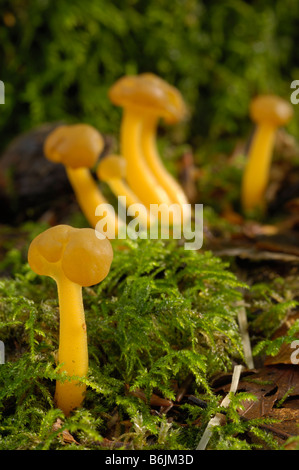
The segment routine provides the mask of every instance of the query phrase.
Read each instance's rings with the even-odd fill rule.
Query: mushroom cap
[[[113,104],[127,108],[132,107],[137,110],[150,112],[161,117],[168,123],[174,123],[186,117],[187,113],[187,109],[181,94],[178,90],[156,75],[151,73],[143,73],[143,74],[132,76],[125,76],[116,81],[109,91],[109,97]]]
[[[60,262],[60,267],[64,275],[71,281],[82,286],[89,286],[94,285],[100,282],[106,277],[109,272],[113,257],[113,252],[111,244],[108,239],[97,239],[94,229],[88,228],[77,229],[66,225],[58,225],[48,229],[40,234],[31,242],[28,253],[28,262],[33,271],[40,275],[51,275],[54,265]]]
[[[45,141],[44,147],[44,151],[46,158],[56,163],[61,163],[68,167],[75,169],[85,167],[90,168],[94,166],[104,146],[104,140],[100,133],[93,127],[87,124],[76,124],[74,125],[62,125],[49,134]]]
[[[292,106],[288,102],[281,98],[275,95],[260,95],[253,99],[250,105],[250,114],[252,119],[256,122],[268,122],[273,125],[277,126],[281,126],[285,124],[292,118],[293,114],[293,110]]]
[[[98,178],[103,181],[108,181],[112,179],[121,179],[125,178],[126,174],[126,160],[122,157],[115,155],[109,155],[101,159],[96,170]]]

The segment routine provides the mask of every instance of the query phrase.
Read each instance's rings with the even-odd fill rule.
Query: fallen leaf
[[[294,364],[292,361],[292,355],[294,352],[294,348],[292,348],[291,344],[283,343],[277,355],[273,356],[267,356],[264,362],[265,365],[284,364]],[[299,312],[295,312],[288,316],[285,321],[280,328],[276,330],[275,334],[273,335],[272,339],[275,339],[279,337],[285,336],[290,327],[299,319]],[[299,333],[297,336],[299,337]]]
[[[244,409],[240,411],[240,415],[249,419],[254,418],[258,418],[269,415],[275,404],[283,398],[288,397],[299,396],[299,367],[292,365],[278,365],[276,366],[266,366],[258,371],[254,371],[249,375],[241,378],[238,387],[238,392],[245,392],[253,394],[258,399],[255,401],[247,401],[243,403]],[[215,392],[220,392],[227,393],[229,389],[229,384],[218,388]]]
[[[63,430],[62,433],[59,433],[59,437],[62,438],[63,442],[67,444],[71,444],[73,443],[78,445],[80,443],[78,442],[77,442],[69,432],[68,430]],[[54,431],[58,431],[62,426],[63,423],[59,417],[53,425],[52,430]]]
[[[161,397],[155,394],[152,394],[150,398],[150,405],[154,406],[169,407],[173,405],[172,401]],[[127,393],[136,397],[139,398],[145,402],[148,402],[146,395],[143,391],[139,389],[134,389],[136,390],[129,391],[129,387],[127,385],[126,390],[127,388]]]

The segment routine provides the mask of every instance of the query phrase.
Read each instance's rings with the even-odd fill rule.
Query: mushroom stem
[[[86,377],[88,370],[88,355],[87,336],[81,286],[72,282],[61,272],[56,279],[60,311],[60,322],[59,341],[58,364],[61,364],[60,372],[66,372],[69,377]],[[55,400],[57,407],[63,410],[65,415],[69,415],[72,410],[79,407],[83,401],[86,389],[85,384],[80,383],[76,380],[70,380],[66,379],[65,381],[56,381]]]
[[[75,125],[62,125],[49,134],[44,144],[44,151],[46,158],[55,163],[63,164],[66,170],[68,177],[76,195],[77,200],[90,225],[95,228],[99,221],[96,215],[98,210],[98,206],[105,205],[107,231],[105,232],[109,238],[114,238],[118,231],[119,225],[114,212],[102,194],[91,174],[90,169],[96,164],[98,157],[104,146],[104,141],[100,133],[94,127],[84,124],[79,124]]]
[[[136,196],[128,185],[124,181],[117,179],[110,179],[107,183],[113,193],[116,197],[121,196],[126,196],[126,207],[129,208],[133,206],[135,208],[139,205],[143,207],[143,210],[140,210],[138,217],[141,223],[144,228],[150,228],[151,224],[151,219],[150,214],[146,207],[136,198]]]
[[[141,139],[142,147],[146,162],[161,186],[163,186],[168,195],[171,202],[176,204],[180,204],[182,207],[188,203],[187,197],[181,187],[165,168],[161,160],[157,147],[156,136],[157,132],[158,118],[153,115],[147,114],[144,118],[142,128],[142,134]],[[185,207],[184,215],[186,216],[186,209]]]
[[[243,177],[241,192],[242,205],[245,212],[249,212],[259,208],[264,210],[265,202],[264,195],[269,177],[269,170],[274,144],[276,130],[281,126],[287,124],[293,115],[293,111],[291,105],[286,101],[274,95],[261,95],[254,98],[250,104],[250,115],[252,120],[257,124],[257,128],[252,143]]]
[[[143,116],[142,112],[138,112],[135,110],[127,107],[124,111],[121,127],[121,133],[120,137],[121,141],[121,152],[127,163],[127,179],[132,190],[137,196],[146,206],[149,210],[151,204],[160,204],[165,203],[169,204],[169,198],[166,192],[158,183],[156,179],[148,167],[141,149],[141,136]]]
[[[129,206],[136,203],[141,202],[137,200],[136,196],[131,189],[125,182],[120,179],[114,178],[112,178],[107,181],[107,183],[110,188],[112,192],[116,197],[121,196],[126,196],[126,200],[127,206]]]
[[[101,204],[106,204],[105,209],[107,212],[106,221],[107,219],[107,237],[112,238],[118,234],[119,227],[118,224],[118,220],[113,210],[109,210],[110,205],[101,192],[91,175],[89,170],[85,168],[79,168],[75,169],[68,167],[66,167],[67,174],[76,196],[77,201],[91,226],[95,228],[99,220],[95,213],[96,208]]]
[[[276,127],[268,123],[262,123],[257,126],[251,147],[248,156],[247,164],[245,170],[242,185],[242,204],[245,211],[249,211],[259,206],[263,205],[264,194],[266,189],[269,178],[269,174],[275,138]]]
[[[102,281],[108,275],[113,257],[112,246],[107,238],[99,239],[94,230],[89,228],[78,229],[65,225],[56,225],[41,233],[31,242],[28,252],[28,262],[32,270],[37,274],[51,277],[57,284],[60,312],[60,321],[58,363],[61,367],[61,371],[66,373],[67,377],[57,381],[55,400],[58,407],[67,415],[81,404],[84,398],[85,390],[85,385],[80,378],[86,377],[88,370],[87,336],[82,295],[82,287],[92,286]]]
[[[149,212],[129,186],[126,180],[126,175],[127,173],[126,168],[127,166],[124,158],[116,155],[111,154],[100,160],[96,172],[99,180],[106,182],[113,193],[117,198],[121,197],[125,197],[125,203],[126,207],[130,213],[129,215],[132,215],[131,211],[136,209],[139,214],[138,218],[139,218],[141,225],[145,228],[149,228],[151,221],[150,213]]]

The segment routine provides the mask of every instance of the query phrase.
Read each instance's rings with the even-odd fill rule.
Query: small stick
[[[216,414],[209,422],[206,428],[202,437],[201,438],[196,450],[205,450],[208,443],[212,434],[212,428],[217,425],[221,424],[221,414]],[[242,364],[234,367],[231,385],[229,393],[223,399],[220,406],[224,407],[228,407],[230,400],[230,393],[236,393],[238,386],[239,381],[241,372],[243,367]]]
[[[244,353],[245,359],[246,364],[249,369],[254,369],[254,365],[252,353],[250,340],[248,330],[248,324],[246,310],[243,303],[238,304],[238,321],[243,344]]]

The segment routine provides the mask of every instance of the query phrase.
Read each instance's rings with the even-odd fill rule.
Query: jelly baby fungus
[[[118,197],[125,197],[125,203],[128,210],[128,215],[135,216],[135,211],[138,212],[138,218],[144,228],[150,227],[150,215],[147,209],[138,198],[129,186],[126,180],[126,160],[120,156],[111,154],[101,159],[97,167],[96,172],[99,180],[106,182],[115,196]]]
[[[288,123],[293,114],[292,106],[286,101],[281,98],[274,95],[261,95],[252,100],[250,107],[250,115],[252,119],[257,125],[249,153],[243,177],[241,192],[242,205],[245,213],[257,209],[262,209],[265,204],[264,197],[269,178],[269,174],[276,132],[277,128]]]
[[[92,227],[95,227],[100,218],[96,215],[96,208],[101,205],[105,205],[107,225],[107,236],[113,238],[118,229],[118,221],[113,210],[100,190],[90,171],[90,170],[96,163],[104,145],[103,139],[101,135],[96,129],[89,125],[85,124],[76,124],[74,125],[63,125],[55,129],[47,138],[44,145],[44,151],[46,158],[56,163],[62,163],[65,167],[70,182],[74,190],[78,202],[85,216]]]
[[[156,121],[158,116],[162,117],[169,122],[176,119],[173,117],[178,114],[176,107],[183,107],[175,94],[171,94],[172,88],[167,89],[157,85],[157,80],[159,84],[164,82],[153,74],[142,74],[138,76],[125,76],[119,79],[109,90],[109,99],[116,105],[123,107],[123,116],[121,125],[120,146],[122,156],[127,160],[127,179],[130,186],[134,192],[145,205],[149,208],[150,204],[172,203],[173,202],[163,186],[164,179],[157,179],[158,172],[155,168],[155,175],[152,168],[151,160],[144,155],[144,148],[146,145],[142,143],[144,136],[144,126],[147,125],[145,132],[145,137],[149,136],[154,137],[154,132],[153,125],[147,124],[148,120],[152,123],[152,121]]]
[[[147,83],[148,91],[152,93],[155,97],[159,97],[159,101],[153,100],[151,109],[147,110],[145,105],[145,112],[143,116],[143,122],[141,138],[141,142],[144,155],[148,165],[159,183],[166,191],[170,199],[171,203],[176,203],[181,205],[188,204],[187,198],[181,186],[170,173],[166,170],[159,153],[157,145],[157,126],[161,117],[168,124],[174,124],[186,118],[187,114],[187,110],[180,92],[174,87],[155,75],[149,73],[140,75],[139,79]]]
[[[63,380],[57,381],[55,395],[56,406],[62,410],[67,417],[73,410],[80,406],[84,398],[86,387],[84,383],[80,382],[80,378],[86,377],[88,370],[88,355],[87,336],[82,295],[82,287],[94,285],[102,281],[108,275],[113,257],[112,247],[108,239],[97,239],[94,229],[88,228],[76,229],[66,225],[58,225],[47,230],[37,236],[31,243],[28,253],[28,262],[33,271],[39,275],[46,275],[54,279],[57,285],[60,316],[58,362],[61,366],[60,371],[65,373],[67,377]]]

